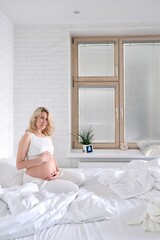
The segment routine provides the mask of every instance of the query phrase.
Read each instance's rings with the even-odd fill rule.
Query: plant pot
[[[87,144],[89,145],[83,145],[83,150],[85,153],[89,153],[93,152],[93,145],[91,144]]]

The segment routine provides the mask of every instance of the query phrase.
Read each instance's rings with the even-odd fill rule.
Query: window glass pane
[[[115,141],[115,88],[111,87],[80,87],[79,90],[79,123],[80,131],[86,130],[90,129],[89,128],[91,124],[95,135],[94,138],[94,142],[110,143],[114,143]]]
[[[84,77],[91,76],[114,76],[114,44],[102,43],[94,43],[96,44],[91,43],[85,44],[79,44],[78,47],[78,76],[82,77],[83,75]]]
[[[126,137],[126,141],[131,142],[136,142],[142,140],[155,140],[160,138],[160,126],[159,122],[160,116],[160,104],[159,106],[160,98],[160,43],[131,43],[124,45],[124,59],[125,95],[125,115]]]

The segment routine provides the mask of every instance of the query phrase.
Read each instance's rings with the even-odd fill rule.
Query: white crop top
[[[30,140],[31,139],[29,147],[26,158],[29,160],[30,160],[37,157],[38,156],[42,153],[46,151],[50,152],[52,155],[54,151],[54,147],[50,137],[48,136],[43,137],[39,137],[34,134],[30,132],[28,132],[30,136]]]

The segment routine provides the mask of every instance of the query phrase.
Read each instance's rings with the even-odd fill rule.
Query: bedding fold
[[[120,169],[108,169],[104,171],[102,175],[98,178],[99,183],[107,186],[118,196],[122,199],[125,199],[134,197],[144,199],[151,200],[156,197],[160,197],[160,167],[154,167],[150,166],[147,168],[135,168],[131,169],[129,163],[128,168]]]
[[[8,206],[10,213],[0,218],[0,239],[8,239],[27,236],[41,231],[51,226],[54,226],[58,224],[75,223],[79,223],[95,221],[110,219],[114,218],[115,208],[108,201],[101,198],[96,195],[95,194],[84,189],[82,189],[75,193],[71,192],[66,194],[58,194],[50,193],[45,190],[39,191],[35,184],[31,183],[28,183],[21,186],[13,187],[5,189],[1,189],[0,193],[0,197],[1,201],[5,202]]]

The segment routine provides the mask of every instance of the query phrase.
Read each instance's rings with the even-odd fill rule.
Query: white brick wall
[[[0,12],[0,158],[5,157],[9,157],[13,156],[13,26],[11,22],[6,18],[2,12]]]
[[[14,137],[14,149],[16,154],[18,142],[27,127],[30,116],[35,109],[40,106],[45,106],[51,111],[54,117],[56,130],[54,138],[55,150],[55,155],[60,166],[70,166],[65,158],[65,154],[69,149],[69,93],[70,71],[70,58],[69,43],[70,39],[69,34],[65,29],[39,26],[37,27],[26,27],[15,27],[14,32],[14,130],[15,128]]]

